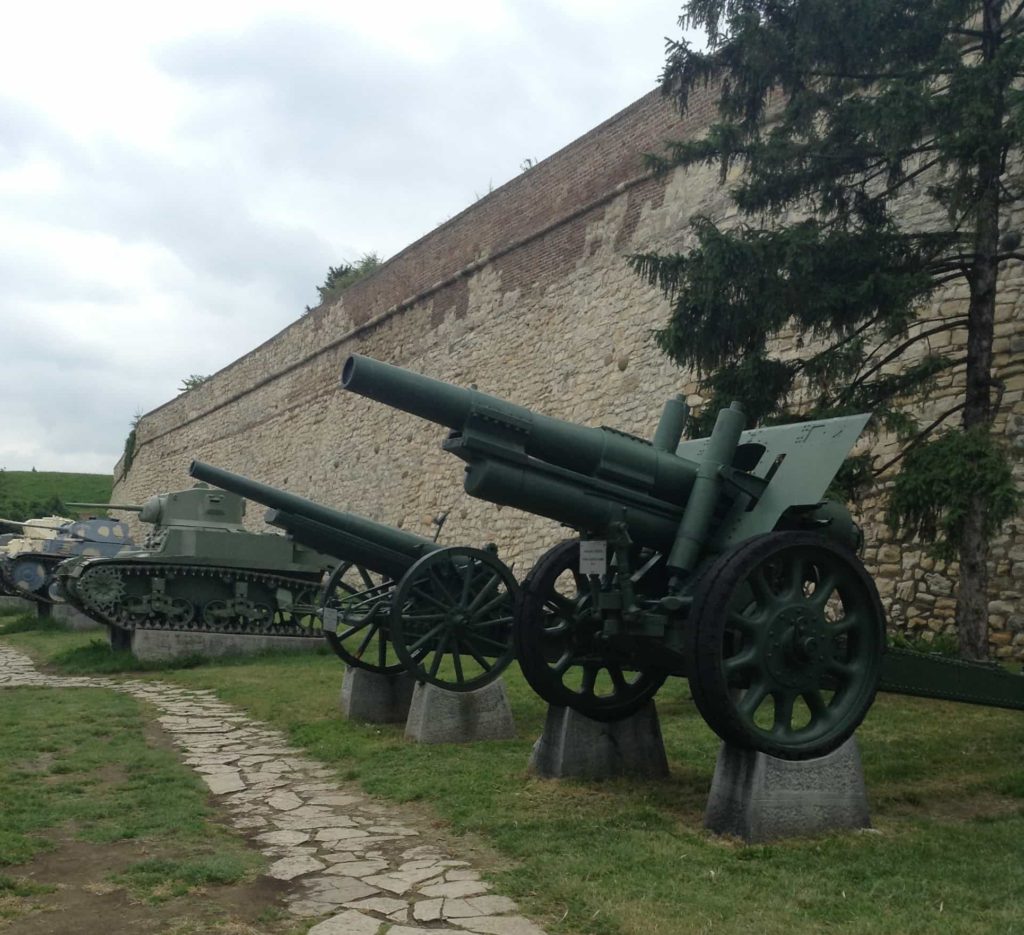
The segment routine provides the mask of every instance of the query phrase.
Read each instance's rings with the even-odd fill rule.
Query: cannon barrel
[[[141,512],[144,506],[136,505],[106,504],[102,503],[76,502],[69,502],[64,505],[72,508],[89,509],[112,510],[117,510],[133,512]]]
[[[419,557],[440,547],[429,539],[382,524],[356,514],[332,509],[307,499],[199,461],[193,461],[188,469],[191,476],[269,507],[267,522],[285,530],[298,542],[344,561],[351,561],[390,577],[398,577]]]
[[[525,455],[581,474],[615,483],[677,505],[685,505],[699,465],[663,449],[671,431],[661,432],[658,445],[613,429],[581,426],[533,412],[526,408],[471,389],[464,389],[359,355],[351,355],[343,366],[341,381],[343,388],[464,434],[472,432],[475,425],[491,437],[499,436],[504,446],[516,448]],[[677,411],[674,417],[677,423],[686,415]]]

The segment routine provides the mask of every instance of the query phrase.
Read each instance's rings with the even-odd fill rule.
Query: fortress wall
[[[145,415],[138,426],[135,462],[115,488],[114,499],[124,502],[189,485],[188,462],[195,457],[305,496],[429,536],[433,516],[450,510],[441,542],[478,545],[494,541],[521,578],[541,553],[568,533],[555,523],[471,499],[461,489],[462,463],[439,449],[446,430],[341,391],[338,384],[341,365],[349,353],[360,353],[516,401],[547,414],[589,424],[606,424],[650,438],[665,398],[681,390],[697,405],[696,384],[655,350],[649,334],[666,320],[668,303],[629,270],[626,255],[646,249],[681,249],[688,243],[687,219],[702,211],[722,218],[730,211],[713,170],[678,172],[663,181],[645,177],[640,154],[703,127],[713,111],[710,97],[696,103],[684,122],[655,91],[497,190],[389,260],[378,272],[347,290],[339,302],[306,315],[202,385]],[[952,570],[938,566],[917,549],[898,547],[882,523],[876,496],[860,505],[869,544],[865,557],[876,576],[893,623],[929,637],[952,627]],[[998,654],[1024,656],[1024,522],[1017,521],[997,543],[993,569],[993,641]],[[1024,349],[1024,312],[1017,278],[1001,294],[998,347],[1000,367],[1009,375]],[[1004,397],[1014,408],[1000,427],[1024,447],[1024,375],[1009,376]],[[930,403],[937,413],[958,392],[955,381],[947,381]],[[261,529],[262,507],[250,507],[249,524]],[[894,449],[885,438],[874,441],[880,455]],[[960,295],[952,288],[936,304],[956,302]]]

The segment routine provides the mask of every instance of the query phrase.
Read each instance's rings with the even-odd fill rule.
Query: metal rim
[[[690,681],[695,702],[709,725],[724,741],[782,758],[803,759],[825,755],[848,739],[866,715],[879,685],[885,640],[885,616],[875,585],[857,558],[827,538],[813,533],[776,532],[753,538],[720,558],[705,572],[697,588],[687,629],[694,663]]]
[[[467,547],[451,547],[429,553],[417,560],[399,582],[392,599],[390,617],[391,633],[398,656],[418,680],[452,691],[471,691],[483,687],[498,678],[514,657],[512,637],[513,608],[518,590],[517,582],[508,567],[491,552]]]
[[[348,665],[384,675],[394,675],[405,671],[405,666],[398,658],[391,639],[387,613],[387,603],[393,588],[393,582],[353,562],[342,562],[333,571],[324,587],[320,601],[322,618],[324,610],[334,610],[338,616],[338,631],[324,629],[324,634],[333,651]]]
[[[569,540],[554,547],[540,558],[523,583],[514,629],[516,647],[521,669],[534,691],[551,705],[571,707],[593,720],[610,721],[625,718],[636,712],[654,696],[667,677],[666,671],[627,665],[601,640],[602,622],[591,610],[593,586],[601,584],[579,573],[579,540]]]

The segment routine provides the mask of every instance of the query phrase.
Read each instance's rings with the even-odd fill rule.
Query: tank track
[[[134,561],[99,560],[91,563],[78,576],[64,580],[64,592],[69,603],[100,622],[121,630],[150,629],[280,636],[306,636],[322,634],[322,625],[318,615],[321,578],[319,573],[293,576],[221,566]],[[175,592],[181,592],[186,578],[216,588],[215,578],[221,578],[223,595],[200,604],[163,590],[168,581],[176,583]],[[235,586],[239,585],[262,587],[268,600],[258,603],[237,596]],[[143,595],[129,595],[127,583],[133,579],[145,578],[159,585]],[[308,596],[310,601],[297,602],[290,607],[282,607],[277,600],[278,589],[285,589],[299,597]],[[184,589],[201,592],[204,587]]]
[[[21,553],[12,559],[8,559],[0,573],[0,593],[18,597],[28,601],[47,604],[58,604],[61,600],[55,599],[49,588],[54,579],[54,573],[59,565],[67,559],[68,555],[39,553]],[[33,591],[18,586],[15,582],[17,565],[21,562],[35,562],[43,567],[44,575],[44,582]]]

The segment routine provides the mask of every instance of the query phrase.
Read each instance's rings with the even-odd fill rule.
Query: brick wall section
[[[729,212],[713,170],[697,170],[656,180],[644,177],[640,153],[704,127],[714,108],[709,95],[695,102],[685,122],[654,92],[483,199],[388,261],[377,273],[346,291],[339,303],[313,311],[191,392],[146,415],[139,424],[137,453],[130,473],[115,485],[114,499],[124,501],[186,486],[188,461],[198,458],[342,509],[430,536],[432,516],[450,510],[442,542],[478,545],[493,541],[521,577],[542,552],[567,534],[555,523],[471,499],[461,489],[461,462],[439,450],[445,430],[339,390],[340,366],[350,353],[364,354],[519,402],[544,413],[587,424],[609,424],[649,438],[666,397],[681,390],[699,404],[693,376],[682,373],[654,348],[649,333],[665,321],[668,303],[628,269],[624,256],[640,250],[685,248],[688,218],[702,211],[724,218]],[[877,579],[893,624],[930,638],[952,627],[953,569],[938,567],[917,548],[892,543],[873,496],[861,506],[869,543],[865,558]],[[998,655],[1024,657],[1024,523],[1016,521],[996,543],[993,565],[992,641]],[[997,358],[1005,375],[1009,415],[998,427],[1024,449],[1024,375],[1012,368],[1024,351],[1024,305],[1015,271],[1000,294]],[[931,402],[937,413],[955,397],[959,388],[950,380]],[[954,287],[938,299],[939,306],[962,299]],[[247,517],[253,528],[261,528],[262,507]],[[875,440],[879,455],[892,450],[892,441]],[[910,219],[920,208],[910,201],[903,208]]]

